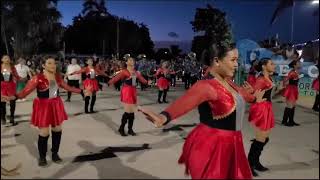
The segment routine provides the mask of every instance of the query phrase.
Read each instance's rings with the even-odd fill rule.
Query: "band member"
[[[222,45],[212,44],[207,52],[207,57],[205,61],[206,65],[210,66],[210,74],[214,76],[211,79],[201,80],[194,84],[183,96],[179,98],[163,111],[159,115],[150,110],[140,107],[139,110],[146,115],[147,119],[153,122],[159,127],[171,121],[180,117],[198,106],[200,115],[200,124],[187,136],[179,162],[185,164],[187,174],[191,174],[192,179],[236,179],[240,178],[249,179],[253,177],[246,156],[243,145],[241,130],[241,122],[243,119],[245,111],[245,103],[244,99],[249,102],[261,102],[264,91],[256,91],[254,96],[242,88],[238,87],[230,80],[233,76],[238,66],[238,51],[234,44]]]
[[[123,70],[110,80],[108,83],[110,85],[114,84],[119,81],[122,80],[124,81],[124,84],[121,90],[121,102],[123,103],[124,111],[125,111],[123,115],[122,114],[121,124],[119,130],[118,130],[122,137],[123,136],[127,136],[124,130],[126,124],[128,121],[128,134],[134,136],[137,134],[133,131],[134,116],[134,112],[136,107],[137,101],[137,94],[136,89],[137,81],[138,79],[140,83],[144,84],[148,84],[148,81],[144,79],[140,72],[134,70],[135,62],[135,60],[131,57],[127,57],[126,65],[127,65],[126,69]]]
[[[8,55],[4,55],[1,60],[1,72],[0,76],[1,82],[1,96],[12,96],[16,94],[16,81],[20,80],[20,78],[17,73],[16,69],[11,62],[10,58]],[[10,122],[13,126],[17,124],[14,119],[16,106],[16,100],[10,100]],[[6,124],[6,104],[7,102],[1,98],[1,120],[2,124]]]
[[[294,68],[288,73],[288,75],[283,81],[285,89],[283,93],[283,95],[286,99],[286,108],[285,108],[283,117],[282,124],[286,126],[297,126],[301,125],[299,124],[294,121],[294,117],[296,101],[298,100],[298,96],[299,94],[298,90],[299,74],[299,70],[301,66],[299,61],[292,61],[289,65],[290,68]],[[286,83],[289,82],[288,84]],[[289,122],[288,120],[289,118]]]
[[[61,99],[58,95],[59,87],[72,92],[76,93],[80,93],[83,91],[80,89],[71,87],[66,84],[60,74],[56,73],[56,62],[54,57],[49,56],[44,58],[44,61],[40,64],[42,64],[43,72],[34,76],[27,84],[25,88],[20,92],[14,96],[8,98],[13,99],[21,99],[25,97],[30,94],[33,90],[37,89],[37,96],[33,102],[33,108],[31,120],[32,125],[38,127],[39,131],[38,143],[39,159],[39,166],[46,166],[47,162],[46,157],[48,140],[49,136],[49,130],[51,126],[52,142],[52,158],[53,162],[60,163],[62,160],[58,154],[61,140],[62,130],[62,125],[63,121],[69,119],[65,111],[63,103]],[[86,94],[89,92],[85,92]]]
[[[97,75],[108,77],[108,76],[105,72],[101,71],[93,64],[93,60],[92,58],[88,58],[87,61],[87,67],[83,67],[81,70],[77,71],[74,72],[69,75],[72,75],[84,73],[86,74],[86,78],[83,82],[84,89],[89,90],[89,86],[91,91],[90,95],[91,93],[91,97],[90,112],[89,112],[88,108],[90,100],[90,96],[89,95],[85,95],[85,113],[94,113],[95,111],[93,110],[96,100],[96,94],[99,90],[99,87],[98,82],[96,78]]]

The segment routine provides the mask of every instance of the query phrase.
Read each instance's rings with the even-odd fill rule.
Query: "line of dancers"
[[[272,78],[275,68],[272,60],[267,58],[258,61],[256,70],[260,73],[259,77],[241,86],[236,85],[232,80],[235,72],[238,67],[238,51],[234,43],[227,45],[214,42],[204,53],[204,63],[207,67],[205,79],[197,81],[185,94],[173,102],[159,114],[143,107],[137,109],[158,127],[162,126],[182,116],[193,109],[198,108],[200,116],[200,123],[188,136],[184,145],[182,154],[178,162],[185,165],[187,174],[196,179],[201,178],[240,178],[249,179],[258,175],[254,170],[265,171],[269,170],[262,165],[259,159],[264,147],[268,143],[271,130],[274,126],[274,116],[272,110],[272,100],[271,93],[274,86]],[[83,68],[70,74],[71,75],[86,73],[83,89],[72,87],[65,83],[61,75],[56,72],[57,68],[55,58],[51,56],[45,57],[41,63],[42,69],[40,73],[32,77],[22,91],[16,93],[15,80],[19,79],[14,68],[10,64],[10,56],[3,56],[1,63],[1,119],[5,113],[5,103],[10,101],[11,117],[14,117],[15,101],[24,98],[36,89],[37,95],[33,102],[33,111],[31,117],[31,123],[39,129],[38,143],[39,159],[39,166],[47,166],[46,156],[49,136],[51,130],[52,142],[52,161],[58,163],[63,162],[58,153],[62,135],[62,124],[68,117],[59,94],[59,87],[75,93],[82,94],[85,98],[85,113],[94,113],[93,109],[96,99],[96,94],[99,90],[98,82],[95,78],[96,75],[110,77],[93,66],[92,59],[87,60],[88,67]],[[135,60],[131,57],[126,57],[126,67],[107,83],[112,85],[120,81],[124,83],[120,93],[120,100],[123,104],[124,109],[119,130],[120,136],[127,136],[124,129],[128,122],[128,134],[134,136],[133,126],[135,117],[134,113],[137,107],[137,93],[136,86],[138,81],[143,84],[151,84],[135,68]],[[289,65],[293,68],[284,81],[285,88],[276,91],[275,95],[281,94],[286,98],[287,104],[284,114],[283,124],[289,126],[300,125],[294,122],[295,105],[298,97],[299,62],[293,62]],[[248,157],[244,150],[241,131],[245,110],[245,102],[250,103],[249,120],[255,131],[255,137],[252,141]],[[175,72],[168,69],[168,64],[163,63],[156,73],[159,91],[158,103],[167,103],[166,96],[170,85],[167,75]],[[317,78],[312,85],[315,89],[319,86]],[[15,125],[14,118],[9,118],[11,123]],[[91,97],[90,111],[88,108]]]

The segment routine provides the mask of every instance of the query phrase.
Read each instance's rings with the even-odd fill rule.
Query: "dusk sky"
[[[179,36],[178,41],[187,40],[192,40],[195,34],[190,23],[194,18],[196,8],[200,7],[205,7],[207,3],[226,12],[228,20],[232,25],[232,30],[236,40],[247,38],[255,40],[261,40],[277,33],[282,41],[290,41],[291,25],[291,18],[292,8],[287,8],[271,27],[269,24],[273,13],[278,3],[278,0],[194,0],[187,1],[167,0],[133,0],[129,1],[115,0],[106,0],[106,5],[107,9],[111,14],[133,20],[137,22],[146,24],[149,28],[152,40],[155,41],[171,41],[175,40],[168,36],[168,32],[176,32]],[[301,43],[318,38],[319,30],[319,16],[312,16],[312,14],[319,6],[319,4],[312,4],[310,0],[296,0],[294,8],[294,43]],[[83,0],[61,0],[58,4],[58,8],[61,12],[63,16],[62,21],[64,25],[72,24],[72,18],[81,12],[82,8]]]

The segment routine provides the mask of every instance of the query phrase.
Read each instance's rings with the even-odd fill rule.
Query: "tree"
[[[96,0],[84,1],[82,13],[73,18],[73,24],[67,27],[64,35],[64,39],[66,43],[66,51],[71,53],[73,49],[75,53],[91,54],[95,53],[98,54],[102,54],[102,52],[106,52],[108,54],[116,54],[117,48],[117,27],[119,27],[119,47],[120,57],[128,52],[133,55],[137,55],[142,53],[148,56],[153,56],[153,49],[154,45],[150,37],[149,29],[143,24],[137,24],[136,22],[115,16],[105,11],[106,17],[101,13],[97,13],[99,8],[94,8],[98,4]],[[100,3],[101,6],[105,3]],[[101,7],[100,9],[107,9]]]
[[[102,17],[110,15],[107,11],[107,8],[105,6],[105,1],[103,0],[84,0],[82,14],[85,17]]]
[[[228,43],[228,44],[232,42],[232,33],[230,29],[230,25],[227,22],[226,17],[226,13],[223,12],[216,8],[214,8],[210,5],[208,4],[206,8],[198,8],[196,9],[196,13],[194,19],[191,23],[193,27],[193,31],[198,33],[201,32],[205,35],[199,36],[195,36],[192,43],[192,51],[196,53],[198,55],[200,55],[204,49],[209,47],[211,43],[218,43],[222,44],[224,43]],[[200,56],[196,57],[200,58]]]
[[[46,47],[46,50],[57,50],[58,46],[58,42],[62,32],[62,25],[58,22],[61,17],[60,12],[56,9],[57,0],[36,0],[30,1],[8,0],[3,0],[1,4],[2,33],[3,31],[2,35],[6,35],[1,39],[6,40],[8,46],[9,46],[13,49],[15,57],[20,56],[26,55],[30,55],[36,53],[42,52],[45,50],[40,49],[40,45]]]
[[[159,48],[155,54],[155,56],[158,64],[161,60],[170,60],[172,57],[172,55],[169,48]]]
[[[182,51],[179,47],[178,45],[171,45],[170,48],[171,53],[174,58],[178,57]]]

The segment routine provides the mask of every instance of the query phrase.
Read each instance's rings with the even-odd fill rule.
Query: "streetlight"
[[[319,0],[313,0],[311,4],[319,4]]]

